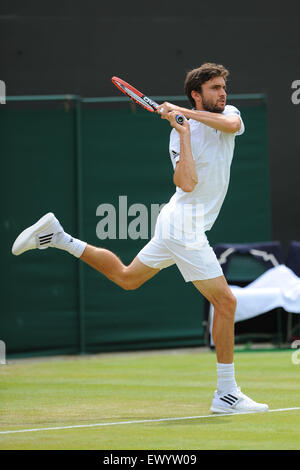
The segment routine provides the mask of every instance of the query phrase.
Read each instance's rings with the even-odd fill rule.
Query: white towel
[[[235,316],[235,322],[246,320],[267,312],[278,307],[282,307],[285,311],[293,313],[300,313],[300,278],[290,269],[284,265],[280,265],[267,271],[250,284],[243,288],[232,285],[229,286],[237,301],[237,306]],[[212,329],[213,317],[213,307],[211,304],[210,311],[210,330]]]

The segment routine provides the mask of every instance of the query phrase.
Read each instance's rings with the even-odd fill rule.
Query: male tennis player
[[[238,109],[233,106],[226,105],[226,82],[229,72],[221,65],[206,63],[200,67],[189,72],[185,81],[185,92],[193,107],[192,110],[164,102],[158,109],[163,119],[167,119],[173,127],[170,138],[170,155],[174,170],[175,193],[161,211],[157,220],[154,236],[138,254],[129,266],[125,266],[115,254],[108,250],[92,246],[67,234],[53,214],[49,212],[33,225],[23,231],[14,242],[12,249],[13,255],[19,255],[28,250],[52,247],[65,250],[86,263],[126,290],[135,289],[157,274],[162,269],[176,263],[185,281],[192,282],[214,307],[214,316],[212,333],[217,355],[217,389],[212,400],[211,411],[217,413],[233,413],[251,411],[268,411],[268,405],[257,403],[242,393],[236,382],[233,359],[234,341],[234,318],[236,301],[230,290],[214,252],[210,246],[205,233],[211,229],[219,213],[227,191],[236,137],[244,132],[244,125]],[[177,124],[175,117],[179,113],[185,116],[183,125]]]

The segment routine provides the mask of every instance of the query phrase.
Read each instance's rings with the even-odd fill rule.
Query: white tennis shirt
[[[165,207],[163,212],[176,214],[177,220],[179,213],[183,214],[186,221],[185,228],[180,220],[180,230],[186,233],[196,231],[201,232],[210,230],[214,223],[219,213],[227,192],[230,178],[230,168],[233,156],[235,144],[235,136],[243,134],[245,128],[239,110],[235,107],[231,105],[226,105],[222,115],[238,115],[241,120],[241,127],[239,131],[234,134],[222,132],[212,128],[198,121],[191,119],[189,120],[191,135],[191,147],[198,178],[198,182],[192,192],[184,192],[181,188],[177,187],[175,193]],[[169,151],[174,170],[180,158],[180,137],[178,132],[173,128],[170,135]]]

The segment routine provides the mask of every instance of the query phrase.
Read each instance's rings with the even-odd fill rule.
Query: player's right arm
[[[174,112],[165,113],[167,114],[161,117],[168,119],[172,127],[176,129],[180,135],[180,158],[176,165],[173,178],[174,184],[179,187],[185,192],[192,192],[198,182],[198,179],[194,159],[192,153],[191,144],[191,140],[190,127],[188,122],[185,118],[184,124],[180,125],[177,123],[175,118],[178,113]]]
[[[179,187],[185,192],[192,192],[198,182],[197,174],[191,148],[190,133],[189,127],[187,131],[180,131],[180,158],[176,165],[173,177],[174,184]]]

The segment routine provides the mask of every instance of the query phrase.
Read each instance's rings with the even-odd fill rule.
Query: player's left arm
[[[239,116],[234,114],[226,115],[212,112],[208,111],[197,111],[177,106],[167,102],[165,102],[158,108],[158,112],[160,112],[160,108],[163,108],[164,113],[171,111],[175,111],[179,113],[184,115],[188,119],[192,119],[201,122],[206,125],[222,132],[231,133],[235,133],[239,131],[241,127],[241,120]]]
[[[185,117],[199,121],[206,125],[222,132],[229,133],[235,133],[239,131],[241,127],[241,118],[237,115],[225,115],[217,113],[207,111],[203,111],[199,112],[200,111],[187,110],[188,117],[184,112]]]

